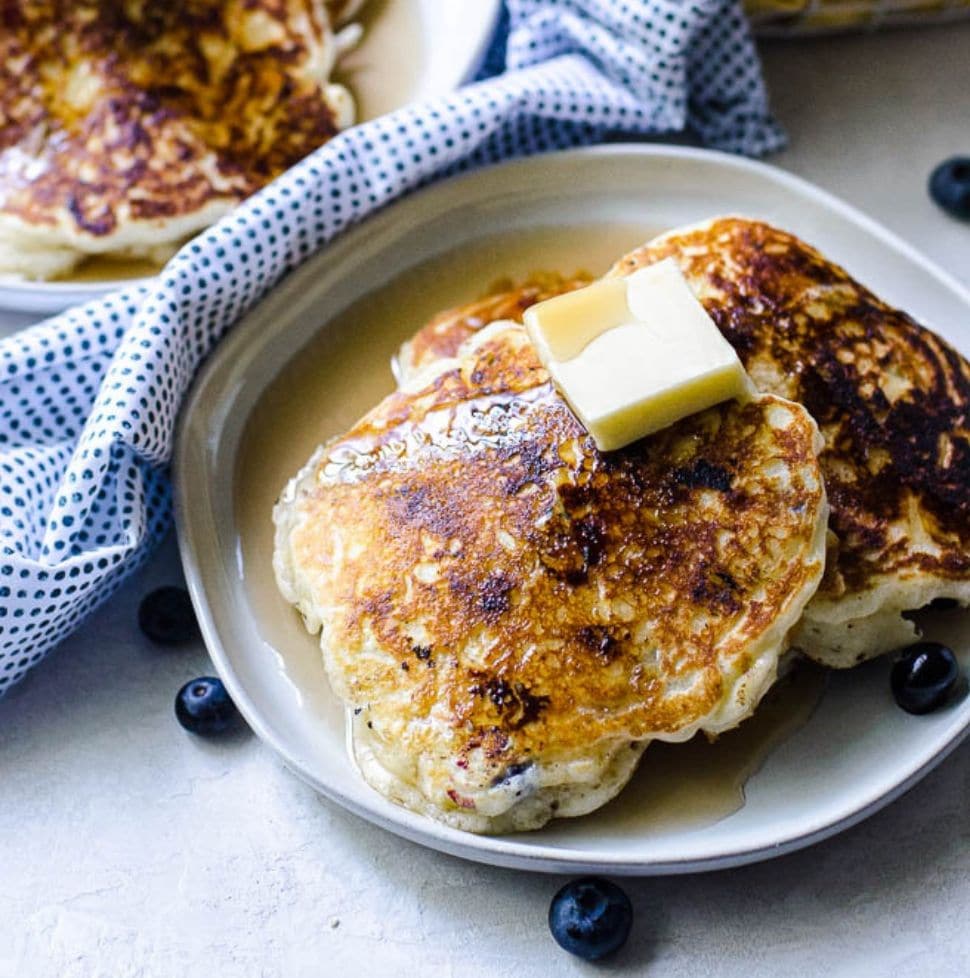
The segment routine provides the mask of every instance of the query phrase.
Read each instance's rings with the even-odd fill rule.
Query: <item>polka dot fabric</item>
[[[498,160],[597,141],[619,132],[642,136],[686,131],[721,149],[758,155],[779,147],[783,138],[768,113],[756,56],[738,5],[727,0],[508,0],[502,24],[483,67],[482,80],[454,94],[409,107],[341,134],[181,250],[149,289],[131,289],[66,313],[0,342],[0,693],[10,686],[96,607],[143,560],[171,522],[171,497],[167,471],[177,411],[198,366],[231,324],[288,271],[351,224],[428,181]]]

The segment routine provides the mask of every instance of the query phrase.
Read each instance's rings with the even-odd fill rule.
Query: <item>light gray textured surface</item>
[[[809,850],[760,865],[716,874],[623,882],[634,900],[636,919],[632,940],[609,967],[595,968],[567,958],[551,942],[544,923],[549,899],[562,880],[466,864],[401,841],[322,802],[251,737],[213,744],[187,737],[174,722],[171,702],[180,683],[210,668],[201,646],[166,652],[141,639],[134,620],[138,599],[153,586],[180,581],[177,554],[171,543],[78,633],[0,704],[0,977],[162,976],[205,970],[221,978],[338,975],[531,976],[603,973],[696,976],[883,978],[907,973],[932,978],[964,978],[970,971],[970,744],[965,745],[909,794],[860,826]],[[775,161],[842,195],[885,223],[962,279],[970,283],[970,228],[943,217],[924,195],[926,174],[944,155],[970,151],[969,25],[925,32],[766,45],[767,70],[778,113],[792,135],[792,147]]]
[[[970,285],[970,231],[967,224],[946,217],[929,198],[925,184],[934,165],[955,154],[970,155],[970,23],[929,29],[761,44],[773,109],[790,135],[790,147],[770,160],[841,196],[881,222],[964,282]]]

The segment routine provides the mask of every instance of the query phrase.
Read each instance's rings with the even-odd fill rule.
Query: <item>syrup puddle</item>
[[[151,277],[157,274],[165,264],[147,259],[139,259],[105,255],[93,255],[84,260],[65,277],[51,280],[59,284],[107,282]]]
[[[711,742],[701,733],[685,743],[653,742],[647,747],[636,774],[616,798],[594,814],[574,821],[577,833],[589,832],[589,819],[596,818],[596,831],[605,835],[623,834],[650,835],[696,830],[710,826],[742,809],[745,801],[745,783],[761,769],[771,752],[807,723],[821,699],[827,683],[827,671],[801,658],[781,680],[769,691],[751,718]],[[557,834],[568,834],[574,820],[554,823]]]

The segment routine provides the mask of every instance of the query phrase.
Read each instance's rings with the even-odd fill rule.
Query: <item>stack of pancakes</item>
[[[352,0],[197,0],[173,4],[100,0],[11,0],[4,4],[0,48],[0,275],[44,279],[66,274],[91,255],[164,260],[183,239],[203,228],[352,122],[355,108],[347,90],[328,81],[348,37],[335,28],[360,5]]]
[[[614,453],[601,454],[551,385],[519,321],[528,304],[586,283],[548,275],[435,318],[400,351],[398,389],[345,434],[319,449],[277,504],[275,566],[280,588],[320,638],[330,682],[352,711],[355,755],[366,779],[387,797],[464,830],[490,832],[537,828],[552,817],[589,813],[621,790],[650,740],[683,741],[699,731],[717,735],[748,717],[777,676],[780,659],[793,648],[828,666],[846,667],[906,644],[915,632],[902,613],[944,596],[970,605],[970,365],[941,339],[874,296],[801,240],[762,223],[728,217],[661,236],[615,264],[613,276],[672,257],[763,393],[748,403],[726,402]]]

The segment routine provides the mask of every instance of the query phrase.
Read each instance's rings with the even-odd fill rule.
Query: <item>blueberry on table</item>
[[[898,705],[907,712],[914,714],[925,714],[942,705],[956,684],[960,672],[954,652],[938,642],[918,642],[908,647],[893,665],[891,673],[891,689]]]
[[[141,631],[154,642],[161,644],[178,644],[186,642],[198,636],[199,632],[197,620],[187,590],[172,586],[165,586],[150,592],[142,601],[138,610],[138,621]]]
[[[587,877],[570,882],[560,889],[553,899],[549,910],[549,924],[553,937],[564,950],[587,960],[598,960],[618,950],[627,940],[632,921],[632,907],[626,893],[615,884],[602,878]]]
[[[934,201],[943,209],[955,217],[970,221],[970,156],[954,156],[939,164],[933,171],[929,180],[929,192]]]
[[[204,676],[192,680],[184,685],[178,692],[175,703],[176,717],[183,728],[192,733],[204,736],[221,734],[236,724],[239,713],[221,680],[215,677]]]

